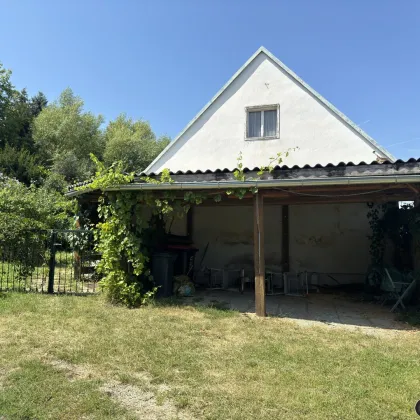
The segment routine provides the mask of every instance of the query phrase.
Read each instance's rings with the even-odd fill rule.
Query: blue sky
[[[66,1],[0,0],[1,19],[0,32],[0,61],[13,71],[13,81],[18,88],[26,87],[31,94],[41,89],[51,101],[68,85],[85,100],[86,110],[103,114],[108,121],[124,111],[130,116],[149,120],[155,132],[175,137],[258,47],[263,45],[321,94],[397,157],[420,156],[420,0],[278,0],[274,1],[226,0],[150,0],[118,1],[104,0]]]

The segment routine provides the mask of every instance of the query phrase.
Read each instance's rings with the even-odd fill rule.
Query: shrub
[[[68,200],[58,192],[44,187],[38,188],[33,185],[28,187],[14,179],[0,176],[0,255],[4,258],[17,263],[19,277],[25,278],[38,263],[48,234],[47,230],[51,229],[68,228],[72,220],[70,215],[74,208],[74,202]]]

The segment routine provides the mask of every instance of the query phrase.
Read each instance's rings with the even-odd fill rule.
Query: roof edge
[[[389,184],[408,184],[420,182],[420,174],[395,174],[391,175],[374,175],[347,177],[330,177],[297,179],[272,179],[258,180],[236,181],[211,181],[189,182],[183,182],[156,184],[142,183],[136,183],[106,188],[106,191],[149,191],[154,190],[161,191],[176,190],[180,191],[199,190],[205,190],[209,189],[222,191],[231,188],[247,188],[251,187],[260,188],[291,187],[314,186],[349,185]],[[84,193],[80,191],[72,191],[65,194],[68,197],[74,197]]]

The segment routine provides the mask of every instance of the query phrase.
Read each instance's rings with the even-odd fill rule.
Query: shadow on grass
[[[193,308],[199,312],[203,312],[210,315],[218,317],[228,317],[237,315],[239,311],[232,310],[230,307],[229,302],[221,301],[214,299],[209,302],[204,302],[204,299],[201,297],[187,297],[171,296],[173,297],[155,299],[152,305],[158,307],[162,307]]]

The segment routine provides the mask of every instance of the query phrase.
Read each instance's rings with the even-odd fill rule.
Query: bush
[[[0,148],[0,172],[9,177],[18,179],[27,185],[32,183],[41,184],[43,178],[45,174],[45,170],[39,161],[36,155],[31,154],[27,149],[18,149],[6,144],[4,148]]]
[[[74,209],[74,202],[67,199],[58,192],[44,187],[38,188],[33,185],[28,187],[14,179],[0,176],[0,255],[11,261],[18,263],[19,276],[25,278],[39,262],[40,254],[44,248],[45,240],[47,236],[47,230],[52,229],[69,228],[72,222],[71,214]]]

